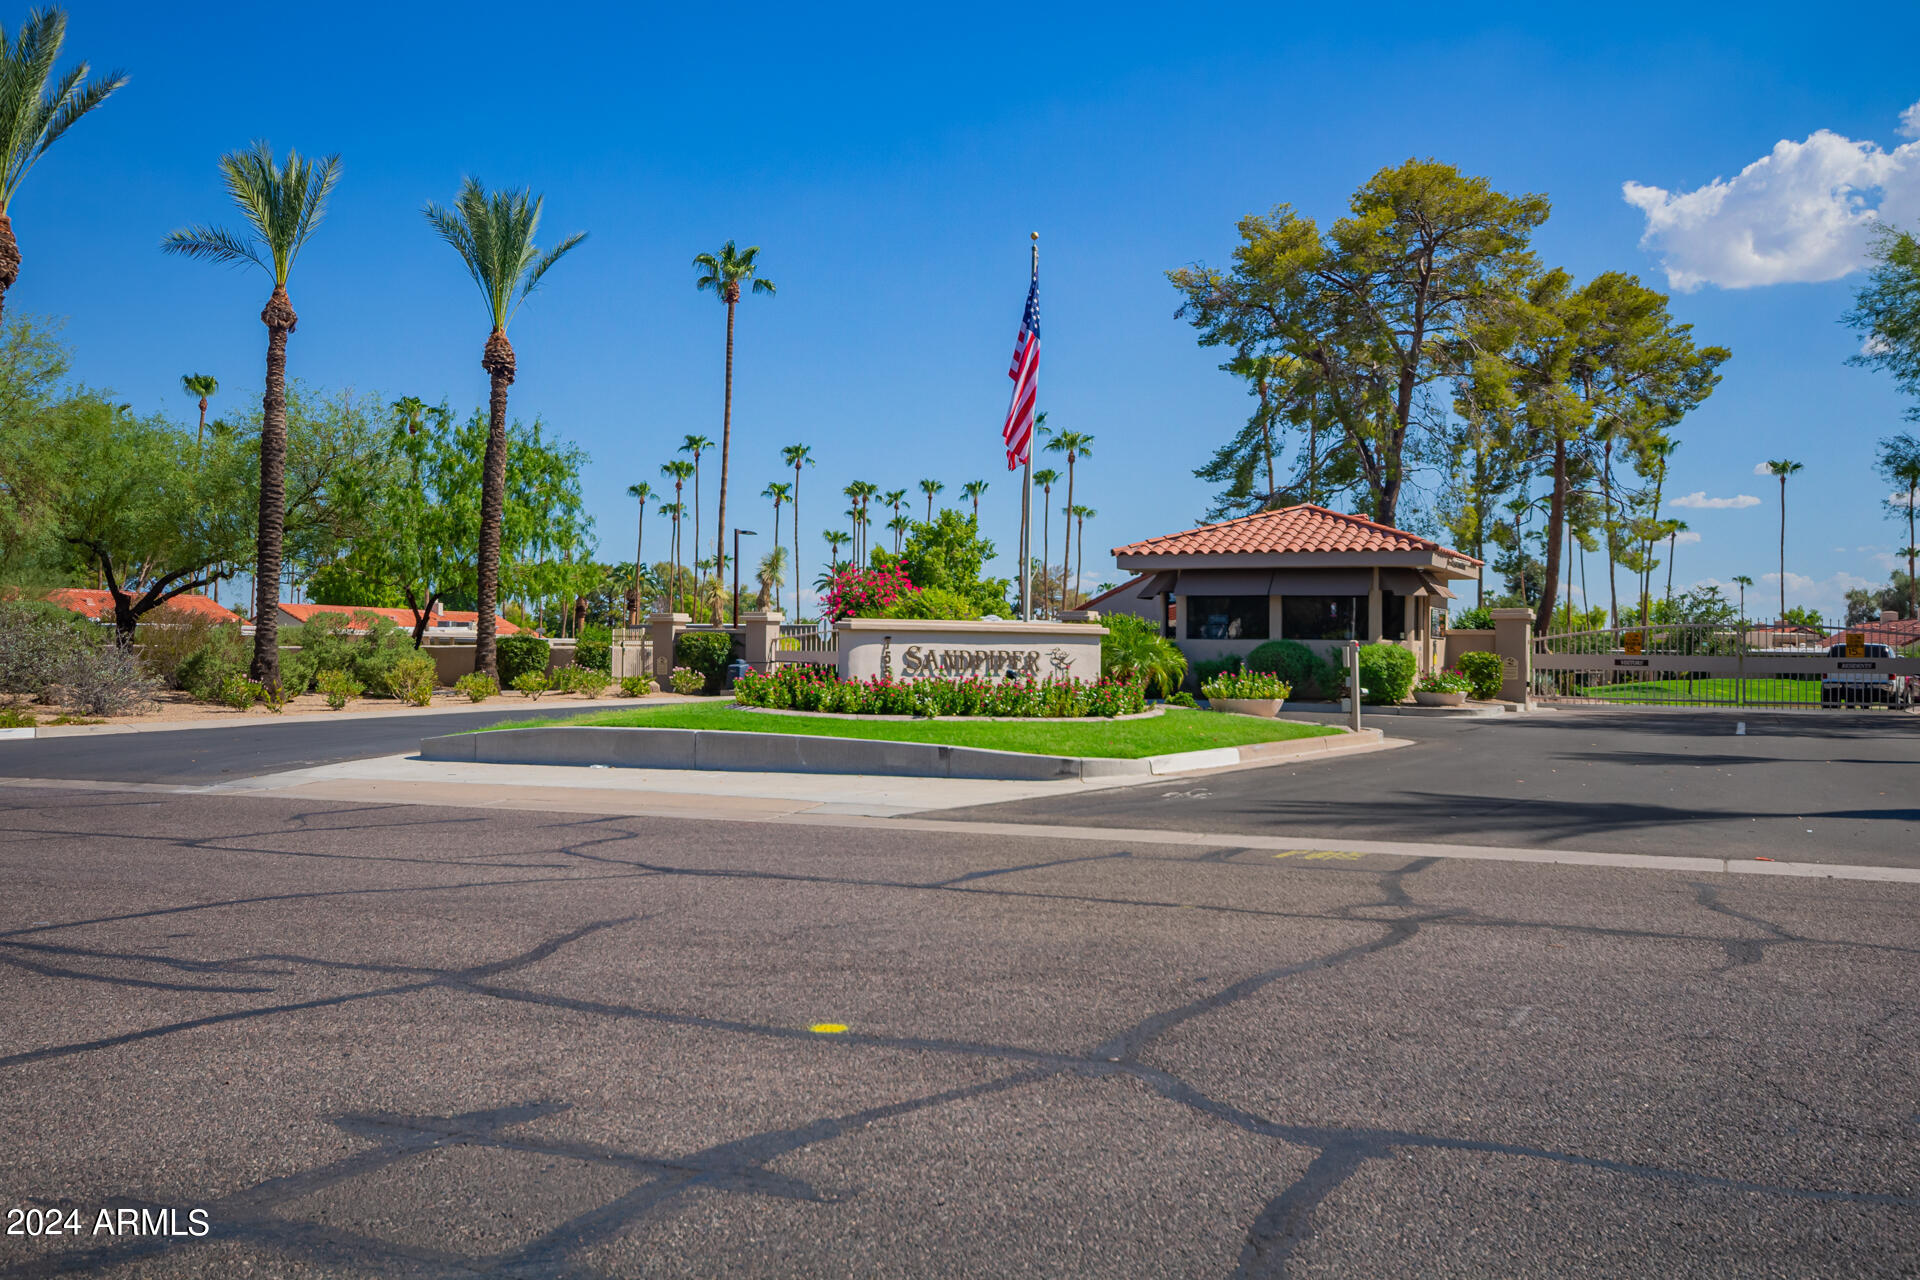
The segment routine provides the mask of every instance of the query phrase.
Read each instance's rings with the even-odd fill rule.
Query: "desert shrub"
[[[233,672],[224,677],[218,687],[213,700],[237,710],[246,710],[259,701],[263,690],[261,685],[238,672]]]
[[[1138,682],[1157,691],[1164,697],[1178,689],[1186,676],[1188,664],[1185,655],[1151,622],[1133,615],[1117,614],[1102,620],[1108,631],[1101,641],[1101,674],[1105,678]]]
[[[353,639],[351,650],[351,670],[355,678],[371,691],[391,690],[391,673],[397,664],[414,658],[432,665],[432,658],[414,649],[409,632],[383,616],[361,614],[353,620],[366,627],[365,634]]]
[[[707,678],[704,673],[685,667],[676,667],[671,671],[670,682],[675,693],[689,695],[700,692],[705,688]]]
[[[0,729],[31,728],[37,724],[37,717],[30,713],[10,707],[0,706]]]
[[[299,696],[295,687],[284,682],[278,685],[263,685],[259,701],[275,714],[282,714],[286,706]]]
[[[289,698],[296,697],[312,689],[319,670],[318,659],[302,650],[281,648],[279,652],[280,678],[281,687],[286,690]]]
[[[574,662],[576,666],[597,670],[610,676],[611,670],[611,629],[605,626],[590,624],[582,629],[576,644]]]
[[[1363,700],[1370,704],[1393,705],[1406,700],[1411,690],[1418,664],[1412,652],[1398,645],[1386,643],[1363,645],[1359,655],[1359,673]]]
[[[545,674],[537,671],[524,671],[511,682],[514,689],[530,699],[537,700],[548,688],[548,680]]]
[[[504,686],[518,688],[516,681],[521,675],[532,672],[545,677],[551,660],[551,645],[546,639],[536,636],[521,634],[501,637],[497,640],[496,657],[499,679]]]
[[[181,661],[174,673],[174,685],[205,701],[219,701],[222,687],[229,676],[245,674],[250,658],[250,649],[237,624],[227,624],[210,629],[204,634],[201,645]]]
[[[644,697],[658,690],[651,678],[644,676],[628,676],[620,678],[619,685],[621,697]]]
[[[410,652],[395,659],[388,664],[383,674],[384,687],[390,696],[415,706],[424,707],[430,705],[437,674],[435,663],[429,655],[418,652]]]
[[[71,654],[105,643],[98,627],[70,611],[44,602],[0,601],[0,703],[50,700],[51,691]]]
[[[556,670],[552,686],[554,691],[562,693],[574,692],[588,698],[597,697],[605,688],[610,679],[605,673],[595,668],[574,665]]]
[[[944,587],[934,587],[916,591],[910,591],[896,597],[893,602],[881,611],[881,616],[903,619],[948,620],[978,620],[981,616],[980,611],[967,596]]]
[[[147,673],[134,650],[111,644],[95,644],[77,648],[67,655],[56,676],[62,700],[76,714],[99,716],[123,714],[143,709],[151,704],[163,682]]]
[[[732,637],[730,633],[717,631],[686,631],[675,638],[674,659],[676,670],[683,667],[699,672],[704,678],[704,692],[717,693],[724,681],[732,649]]]
[[[328,706],[334,710],[342,710],[351,699],[361,696],[365,689],[349,672],[339,669],[329,669],[320,672],[316,678],[315,685],[319,692],[325,696]]]
[[[213,633],[224,629],[237,631],[237,627],[201,612],[182,608],[170,602],[148,613],[135,627],[135,645],[143,666],[169,688],[181,688],[178,673],[183,663],[206,644]]]
[[[344,614],[324,612],[315,614],[306,623],[284,630],[282,637],[286,644],[296,646],[312,660],[316,674],[322,670],[352,671],[364,637],[353,633],[356,624],[353,618]],[[377,615],[360,615],[367,619]]]
[[[471,702],[478,703],[498,694],[501,690],[498,682],[492,677],[483,672],[474,672],[461,676],[454,684],[455,691],[469,698]]]
[[[1166,699],[1167,705],[1191,709],[1197,709],[1197,701],[1192,693],[1182,690],[1176,692]]]
[[[1455,665],[1471,684],[1471,697],[1481,700],[1490,700],[1498,697],[1504,680],[1504,670],[1501,658],[1495,653],[1476,651],[1460,655]]]

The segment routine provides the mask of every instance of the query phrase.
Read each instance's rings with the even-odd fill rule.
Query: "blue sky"
[[[549,234],[591,233],[514,322],[516,415],[541,415],[593,454],[586,490],[607,558],[631,556],[630,482],[656,475],[685,432],[719,436],[723,308],[694,289],[690,257],[729,238],[758,245],[780,295],[742,306],[736,377],[734,503],[781,477],[779,446],[810,442],[820,462],[802,484],[808,578],[852,478],[910,489],[921,476],[992,481],[982,517],[1011,553],[1018,488],[996,449],[1031,229],[1041,232],[1046,349],[1041,399],[1054,424],[1096,435],[1077,499],[1098,509],[1088,545],[1104,548],[1196,522],[1208,492],[1190,473],[1246,416],[1248,400],[1176,318],[1165,269],[1229,256],[1236,217],[1285,200],[1326,221],[1377,167],[1428,154],[1555,202],[1537,249],[1581,277],[1612,268],[1696,285],[1673,302],[1701,339],[1733,349],[1720,391],[1685,425],[1669,492],[1760,503],[1683,511],[1700,540],[1678,548],[1679,582],[1775,572],[1776,488],[1753,464],[1781,453],[1807,462],[1790,495],[1789,602],[1836,609],[1844,586],[1880,580],[1905,531],[1880,513],[1870,467],[1875,439],[1899,427],[1902,403],[1880,376],[1844,366],[1858,340],[1837,322],[1852,293],[1861,207],[1920,219],[1920,148],[1898,132],[1920,89],[1909,54],[1918,23],[1878,10],[1871,40],[1854,24],[1804,22],[1804,10],[1668,5],[1547,17],[1485,5],[1436,25],[1431,6],[1324,7],[1304,16],[1273,8],[965,10],[740,8],[721,18],[627,6],[586,13],[476,3],[454,11],[422,6],[209,8],[191,23],[164,5],[75,4],[68,54],[132,72],[132,84],[50,153],[11,209],[25,262],[9,308],[66,317],[80,376],[146,408],[188,414],[180,373],[215,372],[229,412],[259,392],[261,280],[162,256],[160,236],[189,221],[228,220],[214,160],[253,138],[344,156],[333,213],[295,270],[291,371],[318,386],[482,404],[485,312],[451,251],[433,239],[417,210],[472,175],[545,192]],[[1823,129],[1833,136],[1721,189],[1699,190]],[[752,499],[738,522],[768,531],[766,507]],[[1087,561],[1088,584],[1114,576],[1105,555]],[[1624,199],[1627,181],[1670,194]],[[1757,234],[1764,262],[1734,252]]]

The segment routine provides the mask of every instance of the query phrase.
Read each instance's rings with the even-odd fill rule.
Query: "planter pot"
[[[1221,698],[1210,700],[1210,706],[1215,710],[1230,713],[1272,718],[1277,716],[1283,705],[1283,699],[1255,699]]]
[[[1430,707],[1457,706],[1465,705],[1466,692],[1441,692],[1415,691],[1414,696],[1417,705]]]

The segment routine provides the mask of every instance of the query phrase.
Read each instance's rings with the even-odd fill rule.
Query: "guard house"
[[[1345,640],[1393,642],[1413,650],[1424,674],[1444,660],[1435,634],[1444,624],[1449,581],[1476,577],[1482,562],[1415,534],[1311,504],[1301,504],[1150,539],[1112,550],[1119,568],[1138,575],[1084,606],[1105,613],[1128,613],[1158,621],[1192,662],[1247,653],[1270,639],[1296,639],[1327,657]]]

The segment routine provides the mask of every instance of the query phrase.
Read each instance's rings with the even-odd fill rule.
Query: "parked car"
[[[1915,703],[1915,679],[1881,670],[1846,670],[1847,645],[1837,644],[1828,647],[1828,657],[1841,660],[1842,670],[1825,672],[1821,679],[1821,707],[1826,708],[1866,706],[1910,707]],[[1882,643],[1865,644],[1862,663],[1890,660],[1898,656],[1890,645]]]

